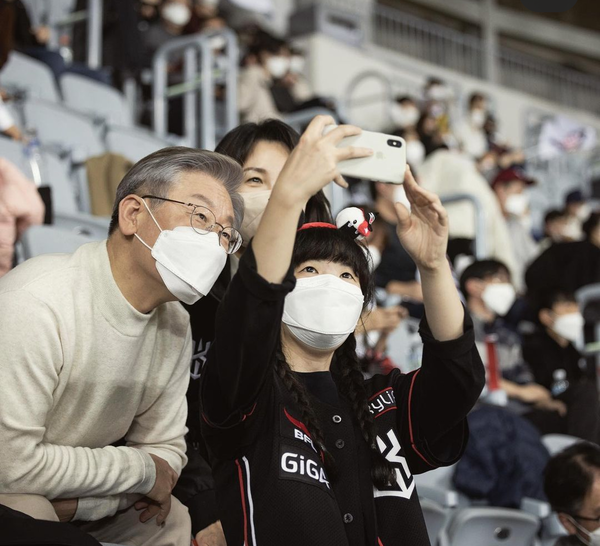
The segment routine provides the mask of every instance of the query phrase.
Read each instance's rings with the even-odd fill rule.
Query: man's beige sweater
[[[187,412],[186,395],[192,346],[188,315],[178,302],[163,304],[149,314],[142,314],[132,307],[121,293],[112,275],[106,245],[105,241],[84,245],[72,255],[48,255],[29,260],[0,279],[0,493],[25,493],[42,495],[49,499],[79,498],[76,520],[98,520],[126,507],[135,498],[130,494],[147,494],[155,483],[155,467],[149,453],[162,457],[179,473],[186,462],[184,437]],[[125,446],[110,446],[124,438]]]

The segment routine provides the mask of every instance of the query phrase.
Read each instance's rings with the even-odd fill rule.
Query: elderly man
[[[166,148],[139,161],[119,184],[108,240],[84,245],[72,255],[47,255],[25,262],[0,280],[0,489],[0,503],[39,519],[71,521],[101,541],[142,546],[189,546],[191,533],[188,510],[170,495],[185,461],[186,395],[192,347],[188,315],[176,300],[193,303],[208,292],[225,264],[226,256],[238,249],[242,239],[236,229],[242,214],[241,200],[235,192],[241,181],[241,168],[232,160],[216,153],[185,148]]]

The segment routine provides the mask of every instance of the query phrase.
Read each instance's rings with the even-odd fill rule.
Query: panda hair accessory
[[[373,230],[372,225],[375,219],[375,215],[372,213],[365,215],[364,211],[357,207],[350,207],[342,210],[336,217],[336,224],[337,228],[347,234],[351,239],[362,240],[366,238]]]

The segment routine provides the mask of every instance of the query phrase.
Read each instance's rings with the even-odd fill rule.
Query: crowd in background
[[[478,408],[471,414],[477,427],[478,411],[486,423],[503,418],[533,434],[564,433],[596,444],[600,443],[600,419],[595,356],[586,354],[597,310],[580,308],[576,293],[583,287],[600,282],[600,211],[581,188],[564,188],[563,206],[546,211],[542,225],[533,224],[528,190],[538,182],[528,175],[524,153],[504,140],[491,103],[484,93],[472,93],[458,119],[450,113],[457,107],[453,91],[444,81],[433,77],[426,81],[420,96],[398,95],[391,107],[391,122],[386,131],[405,139],[407,161],[420,185],[444,198],[458,193],[476,197],[482,208],[488,255],[476,257],[477,224],[471,204],[449,204],[450,238],[447,254],[465,305],[473,319],[476,341],[487,369],[487,385]],[[262,153],[256,143],[240,157],[228,151],[245,168],[263,160],[263,169],[245,177],[242,190],[247,211],[252,211],[252,195],[265,206],[278,174],[266,173],[273,162],[283,164],[297,141],[267,119],[285,120],[285,115],[318,105],[337,113],[335,100],[315,95],[306,76],[306,54],[289,42],[261,28],[259,15],[250,22],[244,16],[252,12],[251,3],[242,8],[237,2],[222,3],[212,0],[139,0],[130,28],[141,47],[130,53],[136,60],[125,67],[121,60],[104,69],[92,70],[81,64],[81,46],[76,41],[70,45],[75,61],[64,52],[47,49],[48,31],[44,26],[34,27],[21,0],[0,0],[0,64],[13,48],[48,64],[57,78],[66,71],[74,71],[107,83],[120,84],[125,70],[132,70],[143,85],[148,85],[147,71],[158,48],[173,38],[210,29],[235,27],[242,48],[238,94],[241,121],[258,122],[265,134],[255,140],[279,145]],[[379,300],[367,319],[359,347],[365,374],[404,366],[387,355],[386,340],[409,317],[423,317],[423,295],[417,267],[400,242],[396,230],[395,202],[408,203],[403,187],[363,180],[351,180],[346,200],[376,216],[368,242]],[[508,425],[501,430],[489,426],[479,428],[478,452],[467,452],[466,462],[475,466],[507,431]],[[25,138],[0,100],[0,130],[6,138],[19,140]],[[182,109],[171,108],[170,130],[176,133],[182,130]],[[174,60],[169,69],[172,82],[182,81],[182,61]],[[462,468],[463,488],[484,496],[469,485],[468,472]],[[116,30],[104,43],[114,50],[120,36]],[[549,485],[548,498],[557,507],[556,485]],[[224,49],[223,40],[216,36],[211,44],[216,52]],[[108,19],[120,11],[108,1]],[[542,497],[540,468],[538,487],[529,493]],[[591,466],[600,467],[597,453],[590,454]],[[489,405],[503,416],[490,418]],[[12,216],[18,224],[25,217],[16,211]],[[10,179],[10,172],[0,169],[0,178]],[[10,196],[6,192],[4,204],[8,211]],[[514,499],[497,503],[515,506]],[[261,210],[250,220],[259,222]]]

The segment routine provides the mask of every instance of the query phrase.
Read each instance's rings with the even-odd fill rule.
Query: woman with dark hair
[[[474,345],[471,323],[461,304],[445,254],[447,239],[447,216],[436,196],[418,187],[408,170],[405,185],[412,212],[398,203],[398,234],[420,269],[427,319],[420,327],[425,344],[422,369],[403,376],[398,370],[365,381],[356,357],[354,331],[360,316],[372,298],[372,280],[364,250],[343,231],[325,222],[307,223],[297,231],[298,220],[308,199],[332,180],[347,187],[336,166],[340,160],[367,156],[372,152],[358,148],[336,148],[343,138],[361,133],[357,127],[341,126],[322,137],[324,128],[334,121],[328,116],[315,117],[283,168],[254,239],[246,250],[217,315],[216,336],[201,377],[202,428],[216,482],[218,510],[228,544],[393,546],[398,544],[429,545],[427,533],[412,474],[456,462],[464,449],[468,435],[465,417],[483,388],[483,366]]]
[[[187,438],[189,463],[185,468],[174,492],[178,499],[188,506],[192,520],[193,530],[200,546],[220,546],[224,545],[216,515],[212,476],[206,461],[200,429],[198,391],[198,382],[207,352],[214,338],[216,311],[220,300],[243,252],[243,248],[230,261],[210,294],[191,306],[186,306],[190,314],[194,347],[191,365],[191,379],[188,391],[188,433]],[[244,123],[226,134],[215,150],[234,159],[244,168],[244,179],[239,191],[245,201],[245,215],[240,229],[246,247],[255,233],[276,181],[291,152],[298,144],[300,136],[292,127],[278,120],[266,120],[260,123]],[[323,192],[319,191],[307,202],[304,215],[308,221],[332,222],[329,203]]]
[[[245,247],[254,235],[274,186],[284,165],[293,149],[298,145],[300,136],[293,128],[281,121],[273,119],[268,119],[259,123],[245,123],[230,131],[217,146],[216,151],[237,160],[244,168],[244,181],[239,190],[245,202],[245,214],[241,229]],[[303,219],[308,222],[317,221],[331,221],[331,213],[329,203],[322,190],[311,197],[307,203]]]

